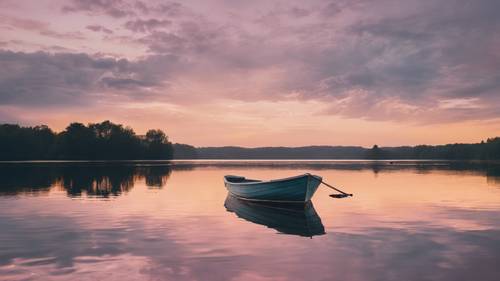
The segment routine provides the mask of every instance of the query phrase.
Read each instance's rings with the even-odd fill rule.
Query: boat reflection
[[[254,202],[242,200],[228,194],[225,201],[224,206],[228,212],[233,212],[239,217],[250,222],[266,226],[276,230],[280,233],[308,237],[325,234],[325,230],[320,218],[316,212],[312,203],[302,204],[286,204],[266,203]]]

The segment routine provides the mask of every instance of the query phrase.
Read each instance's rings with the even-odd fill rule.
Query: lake
[[[0,163],[0,280],[302,280],[500,280],[500,166],[496,163],[424,161],[214,161],[86,162],[32,162]],[[328,196],[333,191],[322,186],[305,208],[278,207],[245,202],[229,197],[223,183],[223,175],[232,174],[262,179],[287,177],[308,172],[322,176],[324,180],[354,195],[349,198],[337,199]]]

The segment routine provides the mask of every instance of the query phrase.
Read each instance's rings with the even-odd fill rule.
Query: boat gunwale
[[[311,173],[306,173],[304,174],[290,177],[265,181],[245,182],[236,183],[234,182],[228,181],[227,178],[229,176],[236,176],[234,175],[228,175],[224,176],[224,182],[229,184],[236,185],[246,185],[263,184],[279,182],[281,182],[298,179],[304,177],[314,177],[320,180],[322,179],[322,177],[310,174]],[[245,179],[247,178],[243,177],[241,177]],[[238,176],[236,177],[240,177],[242,176]]]

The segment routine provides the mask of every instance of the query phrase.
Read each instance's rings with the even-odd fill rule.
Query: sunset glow
[[[85,123],[107,120],[132,127],[139,135],[151,128],[164,129],[171,141],[199,146],[249,146],[360,145],[368,147],[376,143],[385,146],[477,142],[500,134],[500,2],[491,0],[467,1],[301,1],[186,1],[176,2],[125,0],[19,1],[5,0],[0,2],[0,122],[33,125],[45,124],[58,131],[75,121]]]

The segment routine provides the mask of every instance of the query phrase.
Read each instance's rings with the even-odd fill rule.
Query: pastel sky
[[[45,124],[60,131],[72,120],[84,123],[109,120],[131,126],[140,135],[150,128],[163,129],[172,141],[202,146],[238,145],[243,146],[359,145],[370,146],[376,143],[383,146],[467,142],[477,142],[488,137],[500,136],[500,0],[437,0],[273,1],[208,0],[200,1],[90,0],[0,0],[0,123],[17,123],[25,125]]]

